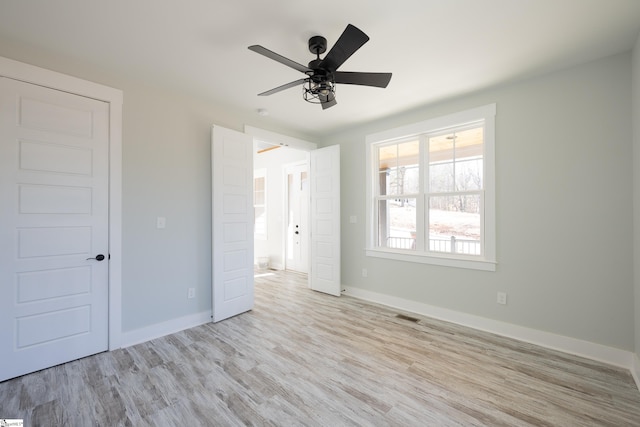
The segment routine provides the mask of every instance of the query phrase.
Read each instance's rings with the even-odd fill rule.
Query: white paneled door
[[[311,289],[337,296],[341,296],[340,247],[340,145],[336,145],[314,150],[310,152],[311,242],[311,249],[310,253],[311,265],[309,280]]]
[[[252,137],[239,132],[213,125],[212,138],[212,289],[213,322],[217,322],[252,309],[254,304],[253,239],[253,141]]]
[[[0,381],[107,350],[108,346],[108,172],[109,120],[108,103],[0,77],[0,364]]]

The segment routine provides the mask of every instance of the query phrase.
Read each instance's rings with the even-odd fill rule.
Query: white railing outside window
[[[451,253],[469,255],[481,255],[481,242],[477,240],[462,239],[452,236],[448,239],[429,238],[429,250],[435,252]],[[407,249],[411,250],[415,249],[416,242],[415,238],[405,237],[388,237],[386,247],[394,249]]]

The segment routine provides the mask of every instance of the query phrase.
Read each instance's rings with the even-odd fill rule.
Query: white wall
[[[285,184],[284,165],[306,161],[308,156],[308,152],[285,147],[254,155],[254,169],[267,169],[267,240],[255,240],[254,245],[255,258],[266,256],[270,258],[271,267],[278,269],[284,269],[284,229],[286,219],[284,213],[285,203],[284,182]]]
[[[342,144],[342,276],[344,285],[383,294],[626,350],[634,349],[634,326],[632,235],[632,208],[631,55],[622,54],[578,67],[429,106],[326,138],[322,145]],[[496,128],[497,272],[483,272],[365,257],[365,135],[493,102],[497,104]],[[496,305],[496,291],[508,292],[508,306]],[[349,215],[356,215],[358,220],[354,225],[348,221]],[[368,268],[368,278],[361,277],[362,268]]]

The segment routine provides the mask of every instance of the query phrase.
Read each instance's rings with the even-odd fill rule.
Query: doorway
[[[254,239],[255,261],[259,268],[267,267],[277,270],[288,269],[304,273],[308,272],[309,238],[308,217],[309,213],[308,182],[308,159],[310,154],[305,150],[258,141],[254,143]]]
[[[308,273],[309,248],[308,244],[309,240],[309,195],[308,162],[296,164],[285,167],[285,206],[286,222],[287,226],[285,232],[285,269],[303,273]]]
[[[340,262],[340,146],[336,145],[319,148],[313,143],[250,126],[245,126],[245,133],[253,138],[254,150],[253,169],[267,168],[265,184],[266,192],[265,196],[267,231],[262,240],[254,239],[254,264],[261,257],[269,259],[269,267],[278,270],[286,269],[286,229],[288,225],[284,189],[288,180],[284,166],[304,163],[308,165],[306,178],[308,191],[307,262],[308,285],[310,289],[337,296],[341,295]],[[277,154],[284,157],[277,162],[271,156]],[[294,236],[296,223],[292,223]],[[298,222],[300,232],[304,231]],[[294,154],[298,157],[286,157]]]

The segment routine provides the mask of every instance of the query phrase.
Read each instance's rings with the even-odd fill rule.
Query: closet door
[[[0,77],[0,296],[0,376],[0,381],[107,350],[108,346],[108,202],[109,105],[105,102]]]

